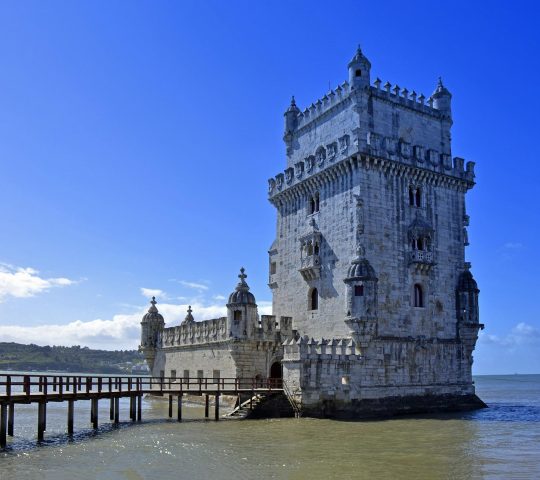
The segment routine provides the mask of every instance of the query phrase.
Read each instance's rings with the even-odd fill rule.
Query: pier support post
[[[38,403],[38,441],[43,441],[44,437],[44,433],[46,425],[45,426],[46,409],[45,402],[42,401]]]
[[[136,397],[132,395],[128,398],[130,398],[130,419],[133,421],[137,420],[136,419],[136,406],[135,401]]]
[[[91,400],[92,420],[93,428],[96,429],[98,428],[98,398],[94,398]]]
[[[142,395],[138,395],[137,398],[137,421],[139,421],[139,423],[142,419]]]
[[[169,395],[169,405],[168,414],[169,418],[172,418],[173,414],[173,396],[171,395]]]
[[[216,394],[215,397],[215,421],[218,421],[219,419],[219,399],[220,395],[218,394]]]
[[[74,400],[68,400],[67,422],[67,431],[68,435],[73,435],[74,429],[73,427],[74,423]]]
[[[205,418],[209,418],[209,394],[206,394],[205,397]]]
[[[0,448],[5,448],[7,443],[6,431],[7,423],[7,408],[8,408],[7,404],[2,403],[1,405],[0,403]]]
[[[178,422],[181,422],[182,420],[182,399],[183,395],[181,394],[179,395],[178,395],[177,414],[177,418]]]
[[[119,397],[115,397],[114,400],[114,411],[115,409],[114,416],[114,423],[117,424],[119,423]]]
[[[8,409],[8,415],[7,434],[12,437],[13,437],[14,433],[14,403],[10,403]]]
[[[110,420],[113,421],[115,417],[114,416],[115,409],[114,406],[114,399],[112,396],[110,399]]]

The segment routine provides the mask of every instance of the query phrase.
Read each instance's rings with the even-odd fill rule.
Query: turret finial
[[[246,276],[244,267],[241,267],[240,271],[241,273],[237,276],[241,279],[241,283],[245,283],[245,278],[247,278],[247,274]]]

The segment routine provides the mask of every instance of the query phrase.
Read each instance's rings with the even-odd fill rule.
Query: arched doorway
[[[282,380],[283,376],[282,371],[282,366],[280,362],[276,360],[271,366],[270,371],[270,375],[271,385],[277,388],[281,388],[282,386]]]

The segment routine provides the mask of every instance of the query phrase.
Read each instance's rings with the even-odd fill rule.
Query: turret
[[[286,144],[288,153],[291,151],[293,136],[298,124],[298,115],[300,111],[296,105],[295,101],[294,96],[292,96],[291,103],[289,107],[284,114],[285,120],[284,131],[284,135],[283,139]]]
[[[229,330],[229,335],[234,338],[238,339],[251,337],[258,326],[258,320],[257,306],[254,295],[249,291],[249,287],[245,280],[246,276],[244,268],[240,268],[240,280],[236,287],[234,292],[230,294],[227,305],[227,314]]]
[[[451,118],[451,100],[452,96],[448,89],[444,86],[440,77],[437,86],[431,97],[433,100],[433,108],[438,110],[442,113]]]
[[[465,271],[460,274],[456,293],[457,313],[458,321],[465,324],[479,324],[479,315],[478,298],[479,290],[475,281],[469,269],[469,265],[467,263]]]
[[[156,304],[155,297],[152,296],[151,305],[147,312],[143,317],[141,323],[141,344],[138,350],[142,351],[151,370],[153,369],[156,351],[161,345],[161,335],[165,324],[163,316],[158,311]]]
[[[371,63],[362,53],[360,46],[358,48],[354,56],[348,64],[349,76],[349,83],[352,88],[360,89],[361,88],[369,87],[370,83],[370,75]]]
[[[377,334],[377,285],[378,281],[375,271],[369,262],[364,256],[364,248],[359,245],[357,257],[352,261],[345,279],[347,304],[347,316],[345,321],[351,330],[353,336],[359,345],[364,346]]]
[[[298,115],[300,111],[295,102],[294,96],[292,96],[290,105],[284,114],[285,120],[285,130],[284,132],[285,136],[291,133],[296,129],[298,122]]]

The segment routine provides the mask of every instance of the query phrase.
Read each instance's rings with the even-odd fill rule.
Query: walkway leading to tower
[[[131,421],[142,421],[142,397],[146,394],[161,396],[169,395],[169,417],[173,417],[173,405],[176,398],[177,421],[182,421],[182,400],[184,395],[192,395],[205,396],[205,418],[209,418],[209,397],[214,395],[214,420],[220,420],[220,395],[248,396],[252,398],[256,396],[283,392],[282,379],[240,378],[181,378],[163,377],[159,378],[139,376],[91,376],[41,375],[0,375],[0,449],[7,445],[7,436],[13,436],[15,420],[15,405],[36,403],[38,407],[37,417],[37,440],[43,440],[47,421],[47,402],[67,402],[67,433],[72,436],[74,421],[74,402],[78,400],[91,400],[90,421],[94,429],[98,429],[98,400],[108,399],[110,403],[110,418],[115,424],[119,424],[119,398],[130,398],[129,416]]]

